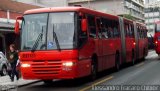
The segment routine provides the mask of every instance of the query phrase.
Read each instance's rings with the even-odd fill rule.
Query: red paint
[[[158,32],[154,34],[154,38],[155,50],[157,54],[160,54],[160,41],[158,39],[159,35],[160,37],[160,32]]]
[[[31,64],[31,67],[25,68],[21,67],[21,69],[22,75],[24,79],[57,79],[55,78],[62,79],[70,79],[82,77],[87,76],[91,74],[91,64],[92,58],[95,54],[97,58],[98,71],[102,71],[113,67],[115,66],[116,59],[115,61],[115,56],[117,52],[117,50],[120,55],[120,63],[122,63],[121,57],[122,49],[121,39],[120,37],[108,38],[98,38],[98,34],[97,32],[97,38],[90,38],[88,33],[88,39],[87,41],[82,48],[71,50],[62,50],[60,51],[56,50],[46,51],[24,52],[21,51],[19,57],[20,55],[21,64]],[[72,11],[81,12],[81,14],[83,14],[87,13],[95,15],[98,17],[102,16],[108,19],[111,19],[119,22],[119,17],[91,10],[80,7],[71,7],[67,8],[47,8],[31,10],[25,12],[24,14],[40,13],[47,12],[68,11]],[[136,45],[134,36],[133,38],[132,38],[125,36],[126,55],[126,62],[131,62],[132,56],[132,51],[133,49],[135,54],[135,45]],[[63,66],[65,65],[62,64],[66,62],[73,62],[73,66],[69,67]],[[140,49],[147,45],[142,44],[145,39],[143,40],[139,40],[139,46],[140,44],[139,49]],[[132,21],[125,19],[124,20],[125,23],[133,25],[133,21]],[[98,33],[100,27],[101,29],[102,27],[101,26],[97,29],[96,27]],[[87,33],[89,32],[88,30]]]

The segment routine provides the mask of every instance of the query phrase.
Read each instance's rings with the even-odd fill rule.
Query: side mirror
[[[15,34],[19,35],[20,31],[20,24],[18,20],[22,20],[23,17],[17,17],[16,19],[15,26],[15,30],[14,28]]]
[[[83,32],[86,32],[87,30],[87,24],[88,26],[87,21],[86,19],[82,19],[81,22],[81,28]]]

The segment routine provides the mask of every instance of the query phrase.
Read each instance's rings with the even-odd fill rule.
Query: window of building
[[[144,15],[146,18],[149,17],[148,13],[144,13],[146,14]]]
[[[154,17],[153,12],[152,12],[148,13],[149,18],[150,17],[153,17],[153,15]]]
[[[153,15],[155,16],[159,16],[160,15],[159,12],[154,12]]]

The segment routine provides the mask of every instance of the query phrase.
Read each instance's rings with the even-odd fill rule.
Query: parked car
[[[5,55],[1,52],[0,53],[0,75],[3,76],[4,76],[8,74],[8,70],[11,68],[10,64],[9,64],[7,59]]]

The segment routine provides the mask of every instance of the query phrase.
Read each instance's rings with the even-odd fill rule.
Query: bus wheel
[[[118,71],[120,70],[120,62],[119,53],[116,53],[115,60],[115,70]]]
[[[136,64],[135,63],[135,60],[134,51],[132,51],[132,65]]]
[[[54,81],[52,80],[44,80],[42,81],[46,84],[50,84]]]
[[[97,75],[97,66],[95,61],[92,61],[91,70],[91,79],[92,81],[96,79]]]

